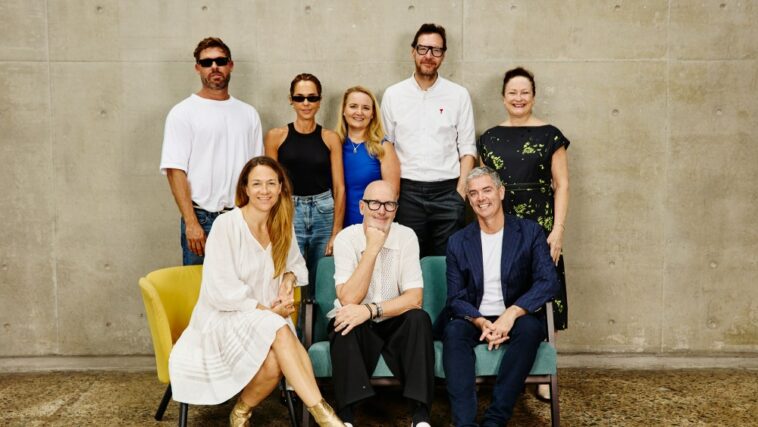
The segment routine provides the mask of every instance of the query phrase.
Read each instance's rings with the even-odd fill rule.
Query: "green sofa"
[[[318,265],[315,301],[305,301],[304,344],[311,360],[316,378],[321,382],[328,381],[332,375],[332,370],[327,332],[328,320],[325,315],[332,309],[336,296],[334,280],[334,263],[332,257],[323,257]],[[548,330],[548,341],[543,342],[539,349],[527,383],[551,384],[551,414],[553,427],[559,425],[559,414],[557,376],[557,358],[554,343],[552,309],[549,302],[546,307]],[[421,262],[424,284],[424,293],[423,308],[434,322],[445,305],[447,293],[445,257],[439,256],[424,257]],[[501,346],[498,350],[488,351],[486,343],[475,347],[477,383],[493,381],[499,369],[502,352],[507,351],[508,345]],[[372,385],[388,385],[399,384],[381,356],[372,378]],[[445,375],[442,362],[442,342],[434,341],[435,357],[435,377],[440,381],[444,381]],[[304,410],[303,425],[308,426],[311,419]]]

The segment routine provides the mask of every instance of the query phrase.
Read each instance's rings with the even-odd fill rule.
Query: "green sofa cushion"
[[[486,344],[481,344],[474,348],[476,359],[475,372],[476,376],[496,376],[498,372],[502,356],[507,349],[507,345],[502,346],[496,350],[489,351]],[[546,342],[542,342],[529,375],[552,375],[556,374],[556,366],[557,356],[555,348]],[[434,341],[435,359],[435,364],[434,371],[435,377],[443,379],[445,378],[442,359],[443,354],[441,341]]]
[[[322,341],[313,344],[308,350],[308,354],[311,360],[316,378],[328,378],[332,376],[332,367],[330,357],[330,343],[327,341]],[[376,368],[373,373],[372,377],[376,378],[387,377],[394,377],[391,371],[386,364],[386,363],[381,355]]]

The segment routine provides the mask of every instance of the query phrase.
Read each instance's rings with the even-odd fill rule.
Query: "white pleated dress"
[[[278,329],[286,325],[294,331],[294,326],[289,318],[285,319],[270,311],[257,309],[258,304],[269,306],[277,296],[281,278],[273,279],[274,267],[270,245],[264,249],[250,232],[239,207],[217,218],[207,239],[201,291],[189,324],[173,348],[169,361],[170,378],[174,400],[190,404],[216,404],[226,401],[242,390],[256,374],[267,355]],[[293,236],[285,271],[293,272],[297,279],[297,287],[307,284],[308,274],[305,262],[299,251],[293,230]]]

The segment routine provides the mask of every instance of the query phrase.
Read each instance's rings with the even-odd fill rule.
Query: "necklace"
[[[353,154],[357,154],[358,146],[359,148],[362,143],[363,142],[356,144],[348,137],[347,139],[351,144],[353,147],[353,151],[352,149]]]

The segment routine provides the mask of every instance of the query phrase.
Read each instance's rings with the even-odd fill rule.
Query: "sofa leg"
[[[553,427],[559,427],[560,425],[559,397],[557,378],[557,375],[551,375],[550,389],[551,399],[551,418]]]

